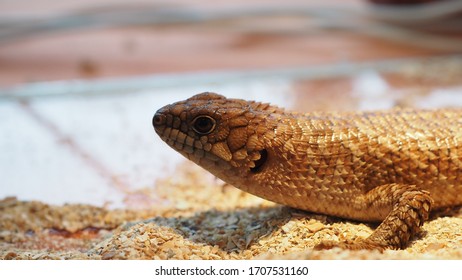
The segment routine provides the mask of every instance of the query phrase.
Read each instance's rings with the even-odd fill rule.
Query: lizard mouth
[[[159,127],[155,128],[156,132],[165,143],[188,159],[199,164],[205,161],[212,162],[217,162],[221,160],[219,157],[214,154],[203,149],[203,144],[202,144],[185,133],[179,130],[164,126],[163,128]]]

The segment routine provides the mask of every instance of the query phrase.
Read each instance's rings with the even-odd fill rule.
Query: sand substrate
[[[265,201],[222,183],[201,169],[188,163],[177,170],[177,176],[157,181],[155,190],[146,190],[145,195],[156,197],[160,202],[147,209],[137,210],[119,209],[113,210],[87,205],[75,205],[54,206],[35,201],[19,201],[13,197],[0,200],[0,259],[207,259],[373,259],[462,259],[462,210],[458,208],[434,214],[414,240],[404,250],[368,251],[352,251],[337,249],[316,252],[313,247],[323,240],[350,240],[367,237],[377,225],[362,223],[300,211]]]

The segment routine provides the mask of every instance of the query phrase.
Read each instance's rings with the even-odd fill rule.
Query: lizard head
[[[232,184],[260,171],[264,167],[268,157],[266,146],[269,140],[273,138],[278,121],[275,113],[282,112],[282,109],[267,104],[237,99],[228,99],[218,94],[205,92],[194,96],[184,101],[177,102],[163,107],[156,112],[152,120],[155,131],[166,143],[181,154],[209,171],[216,176],[225,181]]]

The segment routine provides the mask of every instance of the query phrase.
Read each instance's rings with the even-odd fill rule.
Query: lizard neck
[[[341,119],[329,114],[319,115],[299,115],[287,114],[281,115],[272,114],[271,119],[267,119],[261,125],[269,130],[262,135],[263,146],[267,154],[267,159],[259,172],[251,173],[243,180],[237,180],[231,183],[243,190],[272,201],[293,207],[310,211],[328,213],[330,212],[328,205],[320,203],[324,196],[329,196],[331,203],[337,203],[339,207],[330,209],[342,211],[340,205],[345,199],[345,193],[341,191],[345,184],[357,184],[352,167],[352,153],[343,143],[347,138],[352,139],[353,126],[349,123],[348,119]],[[268,123],[272,123],[272,130],[268,128]],[[329,213],[334,215],[339,213]],[[352,196],[356,195],[352,192]]]

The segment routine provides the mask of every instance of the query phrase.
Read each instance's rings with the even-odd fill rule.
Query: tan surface
[[[345,34],[337,34],[336,36],[316,35],[308,37],[298,36],[249,36],[238,34],[224,34],[218,31],[185,30],[184,28],[176,28],[174,33],[169,30],[160,30],[153,32],[146,30],[121,30],[89,31],[84,34],[69,34],[51,37],[41,41],[18,42],[8,46],[0,46],[0,84],[8,85],[25,82],[81,78],[121,77],[127,75],[137,75],[157,73],[192,71],[225,70],[283,67],[333,63],[341,60],[362,61],[377,59],[430,55],[435,52],[422,49],[408,48],[374,39]]]

